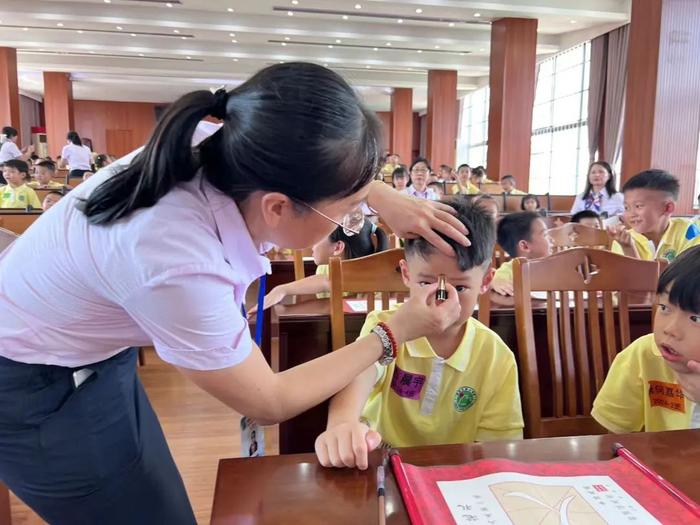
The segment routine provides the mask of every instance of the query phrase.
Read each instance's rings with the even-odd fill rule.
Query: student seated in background
[[[49,161],[44,160],[37,163],[35,167],[35,180],[27,184],[30,188],[37,189],[62,189],[64,185],[52,179],[55,175],[55,164]]]
[[[500,211],[497,203],[495,198],[491,195],[487,194],[483,194],[474,198],[474,202],[481,207],[487,212],[494,222],[494,226],[498,222],[499,216]]]
[[[487,174],[486,170],[483,166],[479,166],[471,169],[470,181],[474,186],[479,187],[480,184],[490,183],[494,182],[487,178]]]
[[[405,343],[398,348],[396,360],[387,366],[371,366],[331,400],[326,431],[317,438],[315,447],[320,463],[326,466],[367,468],[367,454],[382,441],[393,447],[401,447],[521,438],[523,425],[516,361],[513,354],[498,335],[471,316],[479,295],[487,291],[493,273],[490,266],[494,245],[494,226],[489,216],[478,206],[460,197],[442,201],[457,209],[457,216],[468,229],[471,246],[465,247],[445,238],[455,250],[455,256],[444,256],[423,239],[406,239],[405,259],[400,262],[403,281],[410,290],[410,300],[424,300],[428,288],[428,301],[435,301],[435,292],[440,274],[446,277],[448,297],[444,307],[461,309],[458,321],[445,331]],[[366,335],[381,322],[386,322],[402,305],[387,311],[374,311],[368,315],[359,337]]]
[[[388,238],[382,229],[378,228],[369,221],[365,220],[359,235],[348,236],[340,226],[326,238],[312,247],[312,255],[317,267],[315,275],[276,286],[265,296],[263,308],[266,309],[277,304],[288,296],[316,294],[317,298],[326,298],[330,297],[329,262],[330,257],[340,257],[345,260],[366,256],[388,249]],[[257,305],[248,312],[250,316],[257,311]],[[372,240],[372,235],[376,235],[376,248]]]
[[[504,193],[511,195],[526,195],[526,193],[516,188],[516,178],[512,175],[505,175],[501,178],[500,183]]]
[[[63,193],[56,191],[51,191],[45,195],[44,199],[42,203],[42,208],[44,212],[46,211],[59,202],[63,197]]]
[[[453,186],[452,193],[468,194],[470,195],[479,193],[479,188],[470,182],[471,174],[471,169],[468,164],[463,164],[458,167],[457,174],[457,185]]]
[[[526,211],[537,211],[541,210],[540,202],[537,196],[531,194],[527,194],[522,198],[521,203],[521,210]]]
[[[625,183],[622,189],[624,196],[624,221],[631,229],[623,225],[615,226],[607,229],[615,240],[612,247],[614,252],[646,260],[663,259],[671,261],[686,249],[700,244],[700,228],[690,219],[672,217],[680,191],[680,186],[677,178],[664,170],[652,169],[637,174]]]
[[[429,181],[428,179],[431,172],[430,162],[424,158],[417,158],[413,163],[410,170],[411,185],[404,190],[404,193],[414,197],[430,200],[438,200],[438,197],[433,190],[427,187]]]
[[[404,191],[407,187],[409,183],[409,175],[408,171],[406,167],[401,165],[394,169],[392,176],[392,184],[394,188],[398,191]]]
[[[579,212],[572,215],[570,222],[574,223],[578,223],[592,228],[601,229],[601,224],[600,217],[595,211],[591,210],[583,210]]]
[[[687,250],[666,268],[660,277],[657,289],[658,303],[653,325],[653,332],[638,339],[615,357],[604,383],[595,400],[591,415],[610,432],[625,433],[641,431],[661,431],[700,428],[700,410],[697,404],[689,399],[696,398],[700,392],[691,392],[687,396],[682,386],[689,377],[692,384],[697,373],[688,368],[689,361],[700,362],[700,245]]]
[[[432,182],[428,184],[428,188],[430,189],[437,195],[438,199],[442,199],[444,195],[444,188],[443,183],[439,182]]]
[[[0,188],[0,208],[7,209],[25,209],[29,206],[37,210],[41,210],[41,204],[34,190],[26,185],[26,181],[29,177],[29,168],[27,162],[20,160],[15,159],[6,161],[3,165],[3,175],[8,184]]]
[[[454,172],[451,166],[444,164],[439,167],[438,181],[443,182],[448,182],[454,180]]]
[[[547,225],[538,213],[529,211],[506,214],[497,225],[497,237],[499,245],[513,258],[522,257],[533,259],[545,257],[550,254],[551,250],[550,240],[547,234]],[[514,292],[513,285],[512,260],[504,263],[497,269],[491,286],[494,291],[502,295],[512,296]]]
[[[108,155],[104,154],[100,154],[95,157],[94,162],[95,170],[99,170],[107,166],[112,163],[111,159]]]

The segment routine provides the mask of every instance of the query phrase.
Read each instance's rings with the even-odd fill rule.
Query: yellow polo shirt
[[[29,205],[38,210],[42,209],[41,203],[33,189],[24,184],[14,189],[10,184],[0,187],[0,208],[5,209],[25,209]]]
[[[513,282],[513,269],[512,265],[514,260],[510,260],[503,263],[495,272],[494,276],[494,280]]]
[[[691,220],[684,218],[671,218],[668,226],[662,237],[658,247],[654,246],[648,238],[634,230],[630,230],[632,238],[641,259],[645,260],[662,259],[666,259],[672,262],[680,253],[689,248],[695,246],[700,245],[700,227]],[[622,254],[622,247],[615,241],[612,245],[612,251],[616,253]]]
[[[30,188],[35,189],[45,189],[56,190],[63,189],[64,185],[56,181],[52,180],[47,185],[41,186],[37,181],[33,181],[27,184]]]
[[[470,182],[469,182],[465,190],[467,190],[462,194],[471,195],[472,195],[480,193],[480,192],[479,188]],[[458,185],[454,185],[451,189],[451,194],[455,195],[460,193],[460,186]]]
[[[673,371],[666,363],[655,344],[653,334],[649,334],[636,340],[616,356],[603,385],[594,402],[591,415],[602,425],[611,432],[622,433],[641,431],[658,431],[686,429],[691,428],[691,422],[696,404],[686,399]]]
[[[317,266],[316,275],[325,275],[329,279],[329,264],[322,264]],[[331,297],[329,292],[318,292],[315,296],[320,299]],[[347,297],[351,295],[349,292],[344,292],[342,297]]]
[[[469,318],[462,341],[452,355],[447,360],[437,356],[425,337],[401,345],[396,360],[387,367],[378,366],[378,378],[363,411],[363,416],[382,436],[385,442],[398,447],[460,443],[501,439],[522,439],[523,421],[519,391],[517,367],[514,356],[498,335],[473,318]],[[379,321],[386,321],[400,305],[390,310],[370,312],[359,337],[368,334]]]

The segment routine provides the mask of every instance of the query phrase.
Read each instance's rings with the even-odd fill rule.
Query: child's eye
[[[468,287],[463,285],[458,285],[460,286],[456,286],[455,288],[458,293],[461,293],[468,290],[469,289]]]
[[[700,324],[700,315],[691,315],[690,318],[691,322],[693,323]]]
[[[421,287],[429,286],[432,283],[425,281],[421,281],[417,284]]]
[[[658,307],[659,311],[666,312],[668,309],[667,305],[660,303],[659,302]]]

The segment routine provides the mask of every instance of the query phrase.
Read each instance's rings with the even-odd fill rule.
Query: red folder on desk
[[[694,512],[679,502],[628,462],[620,458],[604,461],[581,463],[525,463],[502,459],[479,460],[465,465],[421,467],[403,463],[398,454],[391,457],[393,470],[412,525],[443,525],[452,523],[468,525],[602,525],[609,524],[620,525],[683,524],[700,523]]]

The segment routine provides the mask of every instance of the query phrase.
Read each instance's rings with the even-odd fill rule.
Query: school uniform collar
[[[447,365],[460,372],[465,371],[470,359],[476,333],[473,318],[470,317],[467,323],[463,337],[456,350],[445,362]],[[410,356],[414,358],[422,358],[439,359],[439,356],[435,353],[426,337],[423,337],[406,343],[407,350]]]
[[[271,246],[265,245],[256,246],[249,232],[246,224],[235,201],[202,179],[201,188],[213,214],[217,231],[223,245],[225,258],[240,276],[251,282],[263,275],[271,273],[271,267],[270,260],[262,254],[268,252]]]

